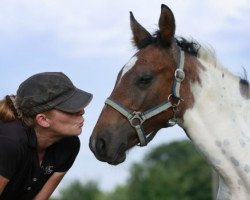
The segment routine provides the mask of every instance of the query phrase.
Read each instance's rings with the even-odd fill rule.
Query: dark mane
[[[243,68],[244,72],[244,77],[241,77],[240,82],[240,91],[243,97],[247,99],[250,99],[250,90],[249,81],[247,79],[247,73],[245,68]]]
[[[245,68],[243,68],[243,74],[240,78],[240,83],[243,85],[247,86],[249,89],[249,84],[247,72]]]
[[[198,54],[198,52],[201,46],[199,43],[193,40],[194,41],[189,41],[186,39],[182,37],[177,37],[179,38],[175,38],[177,45],[184,51],[194,56],[197,56]],[[151,44],[156,44],[161,46],[168,47],[171,45],[169,44],[167,44],[162,41],[161,36],[159,31],[156,31],[152,36],[152,37],[145,38],[144,40],[140,42],[139,47],[139,49],[145,48],[147,46]]]
[[[189,41],[182,37],[178,38],[178,39],[176,38],[177,45],[184,51],[196,57],[197,57],[199,49],[200,49],[201,45],[197,42],[193,40],[194,41]]]

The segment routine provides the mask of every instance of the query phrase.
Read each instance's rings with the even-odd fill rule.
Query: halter
[[[140,141],[139,146],[145,146],[153,139],[157,132],[158,131],[153,131],[151,132],[147,135],[143,129],[143,124],[146,120],[151,118],[156,115],[170,108],[172,108],[174,113],[174,116],[167,122],[166,127],[171,127],[175,125],[179,122],[179,120],[176,116],[176,112],[178,111],[179,102],[184,100],[180,98],[180,89],[181,83],[184,79],[185,77],[184,68],[184,64],[185,56],[183,51],[179,48],[178,59],[178,63],[174,74],[175,80],[174,78],[174,83],[172,87],[172,92],[173,93],[168,96],[168,100],[154,107],[143,112],[133,111],[130,110],[126,108],[122,105],[111,98],[109,96],[105,102],[105,104],[110,106],[119,112],[127,118],[131,125],[136,130],[139,140]],[[174,97],[178,99],[177,103],[172,103],[170,99]]]

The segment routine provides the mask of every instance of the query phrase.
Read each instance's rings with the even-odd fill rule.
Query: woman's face
[[[83,116],[84,112],[84,108],[82,111],[75,113],[69,113],[54,109],[49,113],[48,118],[50,125],[49,129],[54,133],[58,136],[69,136],[80,135],[82,131],[82,128],[84,124],[84,120]]]

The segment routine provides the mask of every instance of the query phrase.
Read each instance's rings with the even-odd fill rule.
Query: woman
[[[78,135],[81,133],[84,122],[83,116],[84,112],[84,108],[88,105],[92,98],[92,94],[86,92],[76,88],[70,80],[65,74],[58,72],[47,72],[34,75],[23,82],[19,87],[15,96],[6,96],[0,103],[0,199],[9,200],[45,200],[49,198],[66,173],[72,165],[78,153],[80,146]]]

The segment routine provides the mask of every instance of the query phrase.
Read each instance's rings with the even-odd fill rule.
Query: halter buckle
[[[172,105],[172,107],[176,107],[179,106],[180,102],[185,100],[182,99],[177,97],[173,94],[171,94],[168,96],[168,100]],[[177,102],[172,102],[174,101],[170,99],[173,98],[177,99]]]
[[[185,79],[185,72],[181,69],[179,68],[175,70],[175,77],[176,81],[181,82]]]
[[[177,120],[174,118],[170,119],[169,120],[167,123],[167,127],[172,127],[176,125],[177,124]]]

